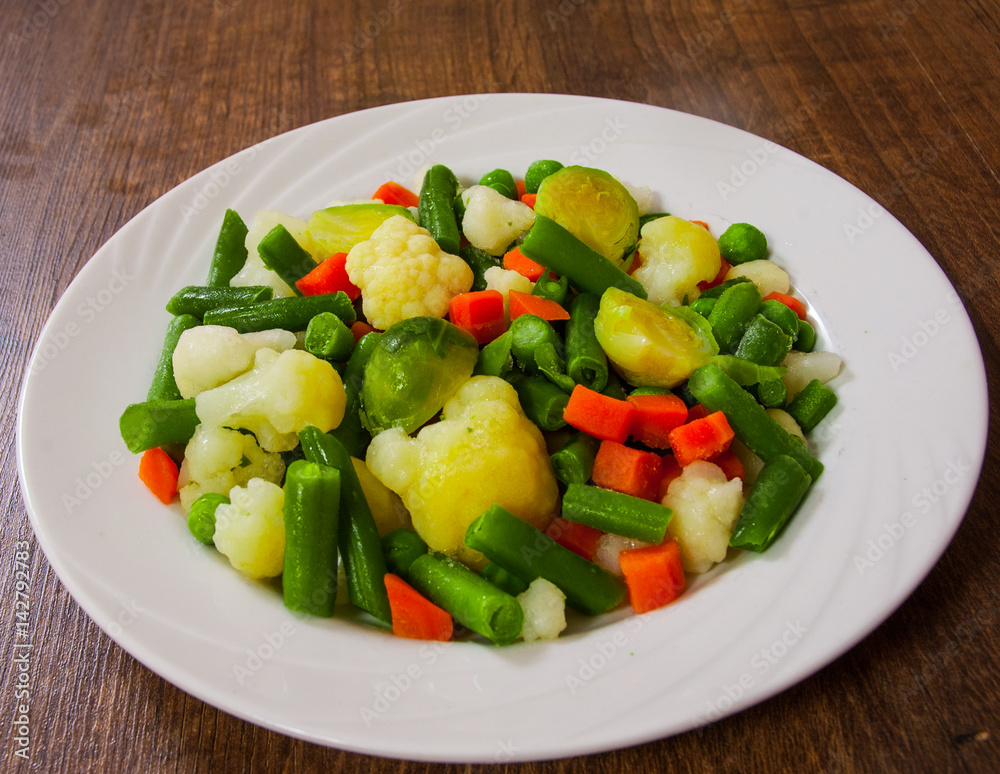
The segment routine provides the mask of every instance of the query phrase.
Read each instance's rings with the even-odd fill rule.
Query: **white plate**
[[[912,592],[946,548],[969,503],[983,459],[987,421],[984,366],[971,325],[956,293],[932,258],[901,225],[853,186],[814,163],[760,138],[702,118],[634,103],[552,95],[479,95],[398,104],[342,116],[281,135],[214,165],[166,194],[124,226],[81,271],[53,312],[36,349],[20,400],[17,446],[24,497],[38,539],[54,570],[82,607],[121,647],[176,686],[228,712],[292,736],[369,754],[441,761],[508,761],[570,756],[630,745],[692,729],[766,699],[823,667],[874,629]],[[389,178],[408,184],[428,162],[444,163],[468,178],[500,166],[521,172],[538,157],[603,167],[630,184],[651,187],[669,212],[709,221],[715,232],[734,221],[752,221],[770,237],[774,261],[787,268],[818,325],[821,345],[842,355],[847,366],[835,384],[841,403],[814,433],[826,471],[780,541],[764,555],[741,555],[696,581],[676,604],[639,618],[619,614],[581,623],[559,642],[498,648],[468,641],[436,646],[401,640],[352,620],[300,620],[287,613],[273,587],[245,581],[218,555],[191,539],[178,506],[164,508],[141,486],[116,428],[123,407],[144,397],[168,317],[162,305],[179,286],[201,283],[225,207],[234,207],[247,219],[263,207],[305,216],[331,200],[364,197]]]

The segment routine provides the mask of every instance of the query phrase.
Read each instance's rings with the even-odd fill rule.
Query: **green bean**
[[[823,470],[823,464],[815,458],[775,420],[764,409],[752,396],[714,363],[695,369],[687,383],[692,395],[711,412],[723,411],[736,437],[766,463],[779,455],[785,454],[795,459],[814,481],[818,479]]]
[[[429,231],[443,251],[458,256],[460,248],[460,237],[453,202],[458,192],[458,181],[454,174],[448,167],[439,164],[432,167],[426,172],[419,195],[418,214],[420,225]]]
[[[325,360],[339,362],[346,360],[353,350],[355,343],[354,337],[350,329],[338,316],[327,312],[316,315],[308,324],[304,341],[304,345],[307,352]]]
[[[798,323],[798,334],[793,346],[796,351],[807,352],[812,352],[815,347],[816,339],[816,333],[814,328],[808,321],[800,319]]]
[[[791,337],[793,341],[797,338],[799,327],[799,319],[796,313],[789,307],[775,299],[762,301],[759,311],[762,315],[779,326],[785,334]]]
[[[222,325],[231,327],[242,333],[280,328],[294,332],[304,331],[313,317],[323,312],[330,312],[337,315],[345,324],[352,325],[357,318],[354,306],[345,292],[303,297],[287,297],[268,300],[245,306],[230,306],[217,308],[205,313],[203,321],[207,325]]]
[[[503,267],[502,258],[490,255],[484,251],[471,245],[461,248],[459,255],[470,267],[473,271],[474,279],[471,291],[480,291],[487,289],[487,281],[484,275],[488,269],[495,267]]]
[[[214,545],[214,535],[216,523],[216,509],[221,504],[230,504],[230,498],[223,494],[207,492],[199,496],[191,506],[188,515],[187,522],[189,530],[199,541],[207,545]]]
[[[740,340],[735,352],[736,357],[761,365],[775,367],[781,364],[785,357],[791,349],[792,343],[792,338],[782,330],[781,326],[767,318],[762,314],[758,313],[751,320]]]
[[[689,308],[693,311],[708,319],[718,300],[715,298],[706,298],[703,294],[689,304]]]
[[[225,286],[186,286],[180,290],[167,302],[166,311],[174,315],[189,315],[201,319],[207,311],[226,306],[243,306],[272,298],[273,290],[266,286],[231,287]]]
[[[752,282],[750,279],[744,276],[739,276],[707,289],[699,295],[698,299],[718,299],[727,290],[735,285]]]
[[[520,248],[523,254],[561,276],[567,276],[569,283],[579,290],[600,296],[609,287],[614,286],[644,299],[648,296],[642,285],[600,254],[592,249],[556,222],[542,215],[536,215],[535,222],[527,234]]]
[[[757,386],[757,397],[762,406],[766,408],[784,408],[787,398],[787,389],[782,379],[775,379],[761,382]]]
[[[185,400],[155,400],[129,405],[122,414],[119,425],[122,438],[130,452],[139,453],[151,448],[177,443],[186,443],[191,437],[200,421],[196,412],[194,398]]]
[[[813,379],[793,398],[786,410],[796,421],[805,434],[811,432],[816,426],[835,406],[838,400],[836,394],[817,379]]]
[[[214,250],[206,282],[208,286],[220,287],[229,286],[231,279],[244,267],[248,254],[245,242],[249,230],[237,212],[227,208]]]
[[[556,160],[543,159],[534,161],[530,164],[526,171],[524,179],[525,189],[526,193],[537,193],[542,181],[547,177],[563,168],[563,164]]]
[[[279,224],[266,234],[259,244],[258,252],[265,266],[275,272],[297,296],[303,295],[295,283],[311,272],[318,265],[312,255],[302,247],[285,226]]]
[[[489,559],[529,584],[538,577],[543,577],[561,589],[566,596],[567,604],[588,615],[596,615],[607,611],[619,604],[624,597],[626,589],[622,580],[559,544],[543,533],[499,506],[494,504],[470,525],[466,533],[466,545],[481,552]]]
[[[498,645],[508,644],[520,636],[523,623],[523,609],[516,599],[453,559],[433,554],[425,554],[413,561],[410,566],[408,579],[411,585],[453,616],[456,621],[469,629],[490,639]]]
[[[562,517],[568,520],[593,527],[605,532],[654,544],[662,543],[673,514],[671,509],[658,503],[610,490],[575,482],[567,487],[562,504]]]
[[[565,328],[567,372],[574,382],[600,393],[608,383],[608,369],[607,358],[594,332],[594,321],[597,315],[601,299],[592,293],[580,293],[571,303],[569,308],[570,318]]]
[[[480,185],[490,187],[507,198],[517,200],[518,198],[516,185],[512,174],[507,170],[499,168],[483,175],[479,182]]]
[[[528,584],[493,562],[487,562],[480,572],[481,576],[503,591],[513,596],[517,596],[527,590]]]
[[[182,396],[176,384],[173,367],[173,353],[180,337],[184,331],[199,325],[199,320],[191,315],[180,315],[171,319],[168,325],[160,355],[147,396],[147,401],[162,400],[181,400]]]
[[[800,503],[813,480],[796,460],[787,455],[777,455],[767,462],[761,470],[746,499],[730,541],[732,546],[760,553],[768,548]]]
[[[337,427],[329,431],[329,435],[337,439],[348,451],[351,456],[363,458],[372,437],[362,424],[360,416],[360,393],[363,380],[365,367],[382,334],[374,331],[362,337],[355,345],[344,369],[342,376],[346,397],[344,418]]]
[[[338,569],[338,549],[337,542],[341,495],[341,473],[333,468],[304,460],[298,460],[290,465],[286,472],[283,509],[286,538],[282,579],[284,605],[291,610],[324,617],[333,616],[336,601]]]
[[[565,484],[583,484],[590,480],[596,455],[600,444],[599,440],[585,433],[581,432],[572,437],[559,449],[550,456],[551,462],[556,478]]]
[[[535,315],[525,314],[519,316],[512,321],[509,330],[511,337],[511,351],[516,361],[525,371],[530,373],[537,372],[538,368],[535,356],[536,349],[543,344],[551,344],[556,351],[561,347],[561,342],[558,334],[549,322]]]
[[[381,543],[388,570],[393,573],[403,578],[408,577],[410,566],[415,559],[427,553],[428,549],[427,545],[414,530],[406,528],[399,528],[382,536]]]
[[[543,376],[521,376],[510,381],[517,391],[521,407],[528,418],[541,429],[549,431],[559,429],[566,425],[563,414],[569,399],[568,394]]]
[[[349,455],[344,446],[333,437],[311,426],[299,432],[299,437],[307,460],[329,466],[339,471],[341,480],[340,491],[339,545],[352,604],[368,612],[381,622],[391,624],[391,615],[383,578],[387,571],[380,538],[377,528]]]
[[[568,279],[564,276],[553,278],[549,272],[544,272],[536,281],[532,290],[532,295],[551,300],[561,305],[565,304],[568,293]]]
[[[474,375],[486,375],[506,378],[514,367],[512,352],[512,337],[509,330],[482,348],[479,353],[474,371]]]
[[[732,285],[721,294],[707,319],[722,352],[735,352],[741,338],[750,322],[756,315],[761,302],[760,292],[753,283],[745,282]]]

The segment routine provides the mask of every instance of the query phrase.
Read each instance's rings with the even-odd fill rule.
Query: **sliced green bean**
[[[568,280],[565,276],[553,278],[550,272],[544,272],[536,281],[532,290],[532,295],[551,300],[561,305],[565,304],[567,298],[569,285]]]
[[[432,167],[426,172],[419,195],[418,216],[420,225],[429,231],[443,251],[456,255],[460,253],[460,235],[453,203],[459,188],[458,181],[454,174],[448,167],[439,164]]]
[[[510,381],[517,391],[521,406],[527,417],[541,429],[549,431],[559,429],[566,425],[563,414],[569,399],[569,394],[543,376],[522,376]]]
[[[349,327],[335,314],[324,312],[312,318],[308,324],[305,335],[304,344],[306,351],[320,358],[330,361],[340,362],[348,359],[355,345],[354,337]]]
[[[459,255],[470,267],[473,271],[474,279],[471,291],[480,291],[487,289],[487,281],[484,275],[488,269],[495,267],[503,267],[502,257],[493,256],[478,248],[468,245],[460,250]]]
[[[155,370],[151,384],[147,394],[147,401],[166,400],[181,400],[182,396],[176,384],[173,367],[173,353],[180,337],[184,331],[200,325],[199,319],[191,315],[176,315],[168,324],[159,360]]]
[[[662,543],[673,514],[671,509],[658,503],[610,490],[584,484],[575,483],[568,486],[562,501],[562,517],[568,520],[593,527],[605,532],[654,544]]]
[[[483,175],[479,182],[479,184],[493,189],[510,199],[518,199],[517,190],[513,175],[506,169],[498,168]]]
[[[816,333],[814,328],[808,321],[800,319],[798,325],[798,334],[793,347],[796,351],[807,352],[811,352],[814,350],[816,341]]]
[[[527,590],[528,584],[493,562],[487,562],[480,572],[481,576],[503,591],[513,596],[517,596]]]
[[[730,540],[729,545],[760,553],[768,548],[798,506],[812,482],[812,478],[795,459],[787,455],[777,455],[767,462],[759,473],[748,495]]]
[[[349,455],[345,447],[333,437],[311,426],[299,432],[299,436],[306,459],[334,468],[340,472],[340,504],[339,537],[340,555],[344,565],[351,602],[385,624],[391,624],[391,615],[384,580],[387,569],[377,528]]]
[[[792,339],[779,325],[758,312],[751,320],[740,340],[735,352],[736,357],[761,365],[773,367],[779,366],[791,349]]]
[[[762,301],[759,311],[762,315],[779,326],[793,341],[798,337],[799,323],[799,319],[797,314],[789,307],[775,299]]]
[[[749,282],[743,282],[732,285],[723,292],[707,318],[721,351],[734,353],[747,327],[756,314],[761,303],[761,294],[754,284]]]
[[[177,443],[186,443],[191,437],[200,421],[196,412],[194,398],[185,400],[155,400],[129,405],[122,414],[119,425],[122,438],[130,452],[139,453],[151,448]]]
[[[523,609],[516,599],[453,559],[433,554],[425,554],[413,561],[410,566],[408,579],[411,585],[453,616],[456,621],[471,630],[488,638],[498,645],[511,643],[520,635],[523,624]]]
[[[486,375],[506,378],[514,367],[512,351],[512,337],[509,330],[482,348],[480,351],[474,371],[474,375]]]
[[[362,459],[371,440],[371,434],[364,428],[360,416],[360,394],[364,376],[365,367],[382,334],[374,330],[362,337],[355,345],[344,369],[342,377],[346,395],[345,415],[340,424],[328,433],[336,439],[346,448],[351,456]]]
[[[353,324],[357,318],[354,306],[345,292],[312,296],[279,298],[263,301],[247,306],[230,306],[217,308],[205,313],[203,321],[207,325],[222,325],[234,328],[241,333],[252,332],[280,328],[294,332],[305,331],[310,320],[320,313],[327,312],[335,314],[347,325]]]
[[[230,287],[226,286],[186,286],[180,290],[167,302],[166,311],[175,315],[190,315],[200,319],[209,311],[220,307],[235,306],[243,306],[272,298],[273,292],[272,288],[265,286]]]
[[[228,286],[233,277],[242,269],[248,256],[248,252],[245,242],[249,230],[237,212],[227,208],[218,236],[205,285],[219,287]]]
[[[565,336],[567,372],[574,382],[600,393],[608,383],[608,367],[607,358],[594,332],[594,321],[599,310],[600,298],[592,293],[581,293],[574,298],[569,307],[570,319],[566,325]]]
[[[566,484],[583,484],[590,480],[600,441],[592,436],[581,432],[572,437],[550,457],[553,470],[558,480]]]
[[[303,248],[285,226],[279,224],[266,234],[259,244],[258,252],[265,266],[275,272],[298,296],[303,295],[295,283],[317,267],[317,263],[310,253]]]
[[[626,589],[622,580],[559,544],[543,533],[499,506],[494,504],[470,525],[466,533],[466,545],[481,552],[489,559],[529,584],[538,577],[543,577],[561,589],[572,607],[588,615],[597,615],[617,606],[624,597]]]
[[[805,434],[811,432],[816,426],[837,404],[837,395],[829,388],[817,379],[812,379],[791,401],[786,410],[796,421]]]
[[[393,573],[407,579],[410,566],[414,560],[428,552],[428,546],[413,529],[399,528],[382,536],[381,543],[388,570]]]
[[[282,581],[284,605],[291,610],[328,618],[333,615],[336,601],[338,570],[338,548],[337,541],[341,494],[341,476],[339,470],[313,462],[298,460],[287,468],[284,489],[285,548]]]

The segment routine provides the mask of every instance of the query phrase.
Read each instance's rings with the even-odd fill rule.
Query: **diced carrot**
[[[504,254],[503,265],[505,269],[516,271],[534,282],[546,271],[545,267],[524,255],[517,247],[516,247]]]
[[[139,478],[156,497],[164,504],[170,504],[176,495],[179,475],[179,470],[177,465],[171,457],[161,448],[155,447],[145,451],[140,460],[138,472]]]
[[[419,200],[419,196],[407,188],[393,181],[388,181],[378,188],[378,189],[372,197],[373,201],[377,199],[382,201],[386,204],[408,207],[414,207],[418,206]]]
[[[723,412],[719,411],[681,426],[670,433],[670,444],[678,463],[684,467],[696,460],[707,460],[729,448],[734,434]]]
[[[519,199],[527,193],[526,188],[525,182],[522,178],[522,180],[516,180],[515,183],[516,192]]]
[[[494,289],[469,292],[458,294],[451,299],[449,310],[450,321],[455,325],[471,333],[480,345],[487,344],[506,331],[507,325],[505,318],[503,293]]]
[[[685,423],[688,423],[704,417],[710,413],[706,407],[701,404],[694,404],[688,411]]]
[[[709,225],[705,222],[700,220],[693,220],[693,219],[688,222],[690,222],[703,228],[708,231],[710,231]]]
[[[774,291],[763,298],[763,301],[772,300],[776,300],[794,311],[800,320],[806,320],[807,314],[804,304],[798,299],[792,296]]]
[[[637,408],[630,435],[644,444],[654,448],[669,448],[669,432],[687,421],[688,409],[681,399],[673,395],[633,395],[626,399]]]
[[[637,615],[662,607],[676,599],[684,590],[686,582],[677,541],[670,537],[663,544],[624,550],[619,553],[619,560],[628,591],[630,603]]]
[[[727,450],[710,458],[709,461],[719,466],[730,480],[737,478],[745,480],[745,470],[743,464],[737,455],[730,449]]]
[[[296,282],[297,288],[306,296],[329,294],[342,291],[346,293],[352,302],[361,295],[361,290],[350,281],[346,268],[347,253],[336,253],[319,264],[311,271]]]
[[[545,531],[547,536],[564,547],[591,561],[596,552],[599,540],[604,533],[597,528],[560,518],[554,518]]]
[[[642,259],[641,255],[637,249],[632,256],[632,261],[626,273],[631,276],[637,269],[641,267],[642,263]]]
[[[384,577],[390,608],[393,632],[396,636],[413,639],[441,641],[449,641],[453,633],[453,621],[451,615],[427,599],[402,579],[391,573],[387,573]]]
[[[556,301],[513,289],[508,291],[509,307],[509,313],[511,321],[524,314],[531,314],[549,321],[569,320],[570,316],[569,312]]]
[[[635,449],[614,441],[603,440],[596,455],[592,474],[593,481],[597,486],[648,500],[655,500],[662,475],[662,460],[656,453]]]
[[[716,286],[724,282],[729,270],[733,267],[723,258],[721,261],[720,269],[715,278],[710,281],[706,281],[698,283],[699,290],[703,291]]]
[[[356,342],[369,333],[373,332],[375,329],[371,325],[366,322],[358,320],[350,326],[350,330]]]
[[[636,409],[632,403],[607,396],[579,384],[574,387],[563,413],[563,419],[570,425],[601,440],[612,440],[622,443],[627,439]]]
[[[662,456],[662,472],[657,494],[657,498],[661,503],[666,494],[671,482],[682,475],[683,470],[675,458],[672,454],[667,454]]]
[[[537,198],[537,194],[533,194],[525,193],[519,197],[521,202],[526,205],[534,209],[535,203]]]

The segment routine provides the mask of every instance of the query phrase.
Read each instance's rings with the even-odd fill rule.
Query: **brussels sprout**
[[[595,323],[595,333],[600,344],[620,374],[633,386],[675,387],[688,378],[695,369],[710,362],[719,350],[706,321],[699,315],[684,308],[661,307],[613,287],[603,293]]]
[[[334,206],[314,212],[309,220],[306,232],[312,239],[323,257],[342,252],[349,252],[354,245],[370,238],[373,232],[386,220],[394,215],[401,215],[413,221],[414,217],[408,208],[397,205],[389,205],[372,202]]]
[[[472,335],[442,319],[433,317],[415,317],[396,323],[383,333],[366,366],[361,391],[361,420],[372,435],[391,427],[398,427],[410,434],[434,417],[456,390],[471,376],[478,357],[478,346]]]
[[[638,205],[625,186],[605,171],[579,166],[568,166],[543,178],[538,191],[534,211],[556,222],[594,250],[621,268],[639,235],[639,216]]]

